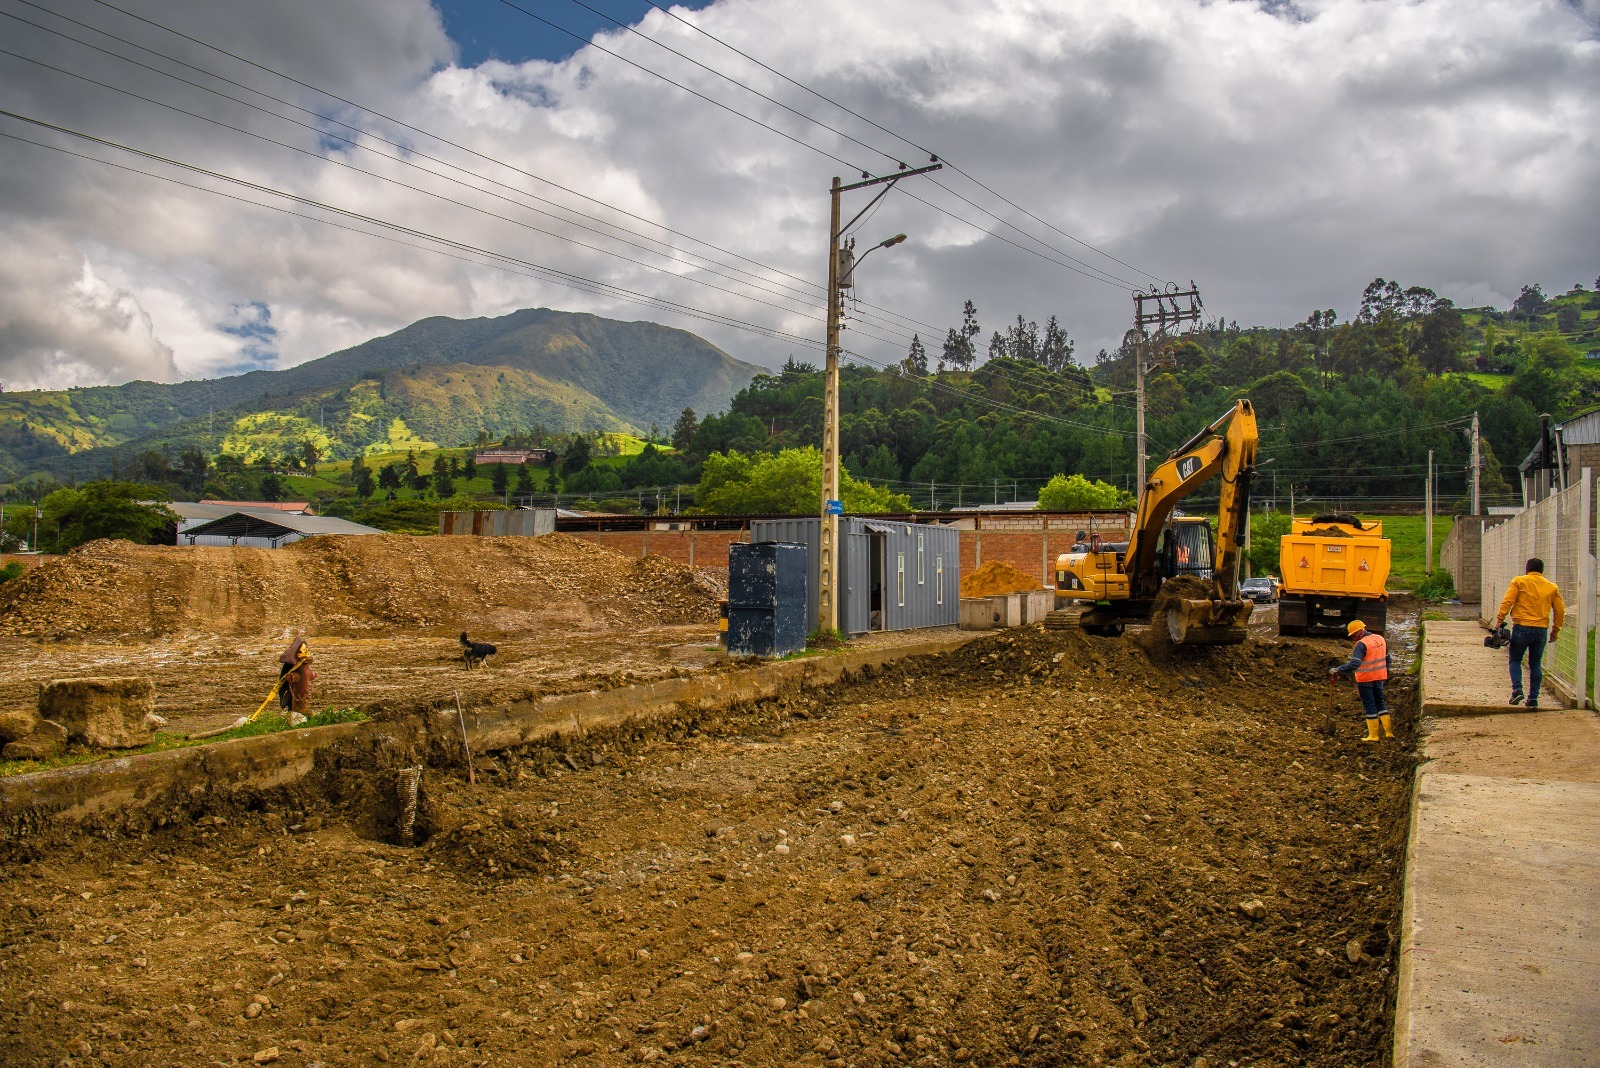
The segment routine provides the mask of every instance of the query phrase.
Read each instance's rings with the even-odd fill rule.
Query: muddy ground
[[[411,708],[450,705],[457,694],[469,706],[600,689],[711,670],[738,669],[720,646],[715,625],[638,627],[632,630],[546,631],[531,637],[492,637],[499,651],[481,667],[467,671],[456,636],[396,633],[362,638],[312,637],[317,673],[312,708],[360,708],[378,715]],[[154,681],[158,713],[169,719],[169,729],[178,733],[218,726],[256,710],[275,684],[285,639],[185,636],[157,640],[17,641],[7,647],[5,669],[0,674],[0,709],[34,707],[40,684],[53,679],[100,675],[144,674]],[[921,640],[925,631],[880,633],[856,638],[851,647],[893,647]]]
[[[559,742],[479,761],[476,787],[457,769],[426,770],[417,847],[394,845],[394,769],[353,760],[251,810],[129,841],[100,841],[0,868],[0,1041],[8,1064],[351,1064],[1018,1065],[1379,1065],[1387,1062],[1411,753],[1409,687],[1392,687],[1403,740],[1367,746],[1350,688],[1330,696],[1325,670],[1345,653],[1344,642],[1254,640],[1243,648],[1188,651],[1032,629],[987,636],[949,654],[904,662],[866,678],[648,732]]]
[[[458,692],[464,702],[479,702],[601,688],[699,670],[726,661],[713,624],[592,631],[550,629],[533,637],[483,636],[500,650],[481,668],[467,671],[456,636],[399,633],[368,637],[312,637],[317,675],[313,708],[374,708],[450,702]],[[253,712],[270,693],[278,677],[278,658],[289,637],[181,636],[172,638],[83,641],[16,641],[9,646],[0,687],[0,709],[34,706],[40,684],[53,679],[87,676],[136,674],[150,677],[155,684],[158,711],[176,732],[205,729]]]

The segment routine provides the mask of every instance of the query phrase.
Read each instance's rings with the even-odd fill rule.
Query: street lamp
[[[839,623],[837,555],[839,523],[843,510],[840,495],[839,421],[839,335],[843,325],[842,289],[853,285],[854,249],[841,247],[840,236],[863,217],[902,178],[938,170],[943,166],[935,159],[930,165],[876,178],[865,175],[861,181],[845,186],[837,176],[832,180],[829,235],[823,448],[823,467],[818,568],[818,630],[837,631]],[[845,225],[840,225],[842,192],[879,185],[886,187]],[[877,244],[873,248],[888,248],[907,240],[902,233]],[[874,250],[870,248],[861,257],[862,261]]]
[[[882,241],[868,249],[859,259],[854,257],[854,239],[840,251],[841,260],[838,287],[842,289],[853,287],[853,270],[875,250],[889,248],[907,241],[907,235],[902,233]]]

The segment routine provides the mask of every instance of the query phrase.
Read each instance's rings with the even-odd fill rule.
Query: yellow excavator
[[[1056,560],[1057,597],[1090,602],[1079,617],[1080,627],[1093,634],[1118,637],[1128,623],[1163,624],[1152,615],[1160,608],[1170,637],[1175,644],[1198,645],[1238,644],[1245,640],[1253,603],[1239,596],[1238,576],[1258,447],[1256,419],[1250,402],[1241,398],[1232,409],[1181,446],[1150,474],[1141,494],[1130,541],[1109,542],[1092,533]],[[1205,517],[1172,517],[1177,504],[1213,477],[1221,475],[1220,503],[1215,542]],[[1199,581],[1180,584],[1190,596],[1159,596],[1165,583],[1181,577]]]

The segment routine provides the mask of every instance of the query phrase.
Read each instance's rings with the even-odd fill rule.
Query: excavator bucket
[[[1246,640],[1248,622],[1254,606],[1253,602],[1248,600],[1179,599],[1168,609],[1167,622],[1169,637],[1176,645],[1224,645],[1241,644]]]

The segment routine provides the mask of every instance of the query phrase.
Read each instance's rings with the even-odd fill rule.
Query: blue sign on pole
[[[831,515],[839,516],[843,514],[842,500],[828,500],[826,503],[826,514]]]

